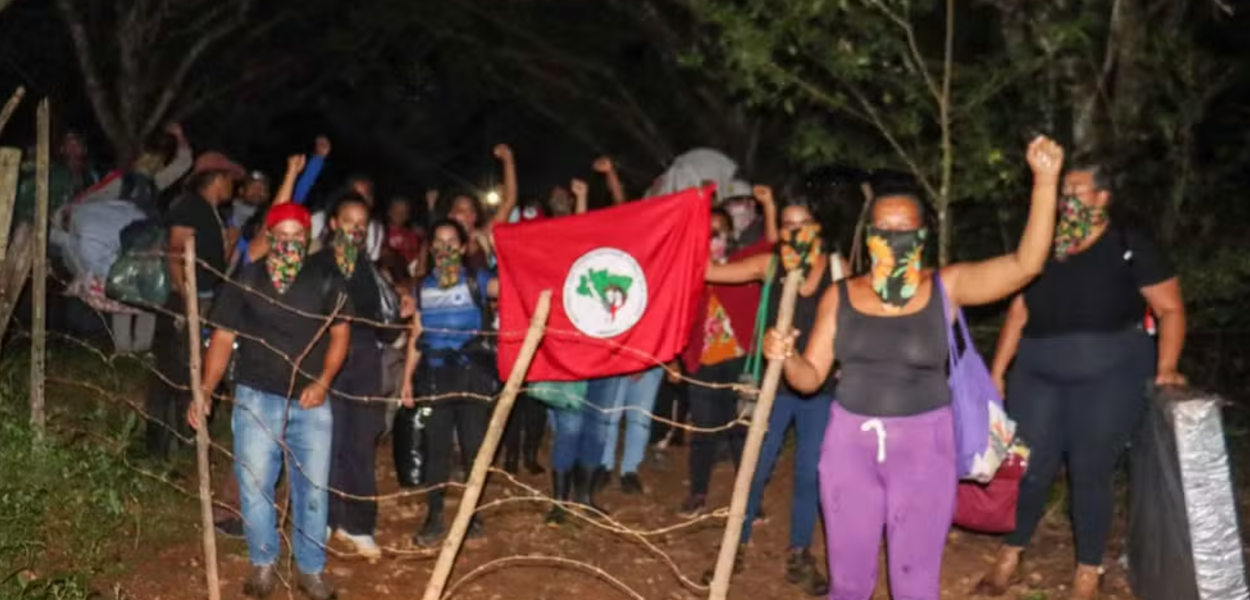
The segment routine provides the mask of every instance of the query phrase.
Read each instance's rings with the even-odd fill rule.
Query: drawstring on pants
[[[879,419],[872,419],[863,423],[860,429],[862,432],[875,431],[878,445],[877,452],[877,462],[880,464],[885,462],[886,458],[886,439],[887,435],[883,422]]]

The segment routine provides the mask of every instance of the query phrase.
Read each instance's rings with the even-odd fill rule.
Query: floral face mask
[[[433,248],[434,265],[439,287],[444,289],[452,287],[458,284],[461,278],[462,250],[447,244],[436,242]]]
[[[336,249],[336,262],[341,272],[348,277],[352,276],[361,248],[365,245],[366,232],[363,228],[350,231],[343,229],[337,229],[334,233],[334,237],[332,243]]]
[[[291,240],[277,240],[270,234],[270,248],[267,258],[267,265],[272,284],[279,293],[285,293],[294,281],[303,264],[307,250],[307,244],[303,239]]]
[[[811,223],[796,229],[788,229],[782,232],[780,250],[781,263],[787,273],[795,269],[801,269],[805,280],[815,263],[816,259],[822,254],[822,244],[820,234],[821,228],[819,224]]]
[[[873,289],[885,305],[896,310],[902,310],[917,291],[920,281],[921,262],[927,230],[923,228],[906,231],[888,231],[869,226],[867,230],[867,244],[872,266],[871,271]]]
[[[1076,254],[1082,242],[1089,237],[1094,228],[1104,226],[1108,220],[1108,214],[1105,208],[1087,206],[1077,197],[1073,195],[1063,197],[1060,204],[1058,221],[1054,238],[1054,255],[1057,260],[1062,261],[1074,254]]]

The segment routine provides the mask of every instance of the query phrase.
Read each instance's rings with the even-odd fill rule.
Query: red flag
[[[500,332],[498,362],[501,378],[507,378],[517,357],[541,290],[551,289],[553,296],[547,332],[529,369],[527,381],[572,381],[635,372],[672,359],[686,345],[708,262],[711,186],[631,203],[576,216],[497,226],[494,231],[500,282]]]

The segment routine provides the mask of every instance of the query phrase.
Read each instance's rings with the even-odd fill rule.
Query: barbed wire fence
[[[371,496],[357,496],[326,484],[323,491],[343,499],[387,503],[427,496],[432,490],[461,490],[455,517],[441,547],[428,549],[383,544],[383,553],[396,558],[435,559],[434,569],[422,595],[427,600],[438,600],[462,594],[471,581],[501,569],[545,565],[591,576],[633,599],[647,596],[601,566],[573,557],[545,555],[511,555],[491,560],[454,579],[452,574],[472,517],[514,504],[534,505],[544,511],[558,506],[579,523],[635,544],[661,563],[679,585],[691,593],[725,599],[745,512],[748,494],[780,374],[780,364],[770,368],[758,390],[741,383],[706,382],[672,370],[656,357],[610,340],[600,340],[546,326],[551,294],[544,291],[526,331],[476,331],[424,329],[429,332],[498,336],[502,340],[522,340],[522,352],[498,394],[444,393],[412,398],[414,405],[432,407],[444,401],[468,399],[492,404],[492,416],[483,442],[464,483],[451,482]],[[747,443],[738,468],[731,503],[654,528],[633,527],[593,508],[551,496],[507,472],[492,466],[516,397],[534,389],[524,383],[528,364],[544,336],[574,337],[587,343],[605,345],[620,354],[633,356],[660,367],[689,386],[759,393],[752,419],[741,418],[715,427],[698,427],[634,406],[598,406],[580,395],[559,389],[543,388],[543,393],[561,396],[568,404],[598,412],[596,420],[612,413],[640,412],[653,421],[697,436],[748,426]],[[136,414],[146,423],[155,423],[184,445],[196,447],[196,486],[194,490],[124,458],[127,468],[199,501],[204,580],[210,600],[221,598],[222,584],[218,568],[214,510],[225,511],[247,522],[240,508],[220,500],[214,492],[213,457],[239,466],[242,476],[257,477],[249,465],[235,461],[233,449],[213,438],[205,422],[190,436],[178,426],[152,414],[138,401],[92,382],[53,374],[41,377],[48,383],[82,391]],[[293,314],[320,320],[323,325],[307,348],[295,357],[283,353],[267,340],[241,331],[235,337],[265,349],[290,367],[291,390],[301,377],[315,380],[316,365],[303,365],[307,352],[327,334],[332,323],[345,321],[374,328],[399,328],[412,333],[410,324],[385,323],[334,311],[325,316],[298,310],[217,270],[195,257],[192,242],[183,256],[186,287],[195,290],[196,266],[221,278],[220,286],[233,286]],[[201,389],[201,330],[215,330],[220,324],[199,312],[194,293],[180,295],[192,299],[181,312],[166,306],[144,305],[142,310],[184,322],[190,359],[187,367],[191,386],[176,382],[149,361],[138,361],[157,383],[189,397],[203,416],[214,401],[235,411],[251,409],[234,402],[230,393]],[[659,541],[674,533],[723,521],[726,526],[711,585],[689,575]],[[290,550],[298,538],[315,544],[334,557],[350,557],[317,532],[303,532],[292,521],[289,534],[284,526],[292,510],[284,494],[275,494],[269,501],[277,514],[282,545]],[[254,417],[251,421],[282,449],[288,488],[296,476],[312,481],[279,431],[274,431]],[[49,331],[46,336],[90,354],[111,368],[126,354],[107,350],[63,332]],[[403,399],[392,396],[358,396],[331,387],[325,396],[358,403],[400,404]],[[492,482],[520,492],[516,495],[480,500],[489,475]],[[783,294],[783,312],[792,311],[798,279]],[[105,331],[114,337],[108,313],[94,309]],[[291,593],[294,584],[285,576],[281,584]],[[38,332],[34,328],[29,335],[33,342]]]

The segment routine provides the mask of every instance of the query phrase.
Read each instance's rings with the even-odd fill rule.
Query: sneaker
[[[244,530],[244,525],[242,519],[230,517],[214,522],[214,528],[217,533],[226,537],[236,539],[242,539],[245,537]]]
[[[797,586],[805,593],[810,596],[824,596],[828,594],[829,588],[828,581],[815,566],[815,562],[809,551],[805,548],[791,550],[786,560],[786,578],[788,582]]]
[[[683,518],[690,519],[696,518],[702,515],[705,509],[706,495],[691,495],[684,501],[679,510],[678,515]]]
[[[297,588],[310,600],[334,600],[337,596],[337,592],[324,579],[321,574],[309,574],[299,573],[296,579]]]
[[[338,530],[334,533],[336,538],[349,544],[352,546],[356,555],[369,560],[375,560],[381,558],[382,552],[375,539],[372,535],[365,534],[361,535],[354,535],[342,530]]]
[[[271,594],[276,588],[278,580],[275,569],[273,565],[259,566],[253,565],[244,583],[243,591],[246,596],[254,598],[265,598]]]
[[[628,473],[621,476],[620,481],[621,488],[623,493],[631,495],[644,494],[644,489],[639,477],[636,473]]]

